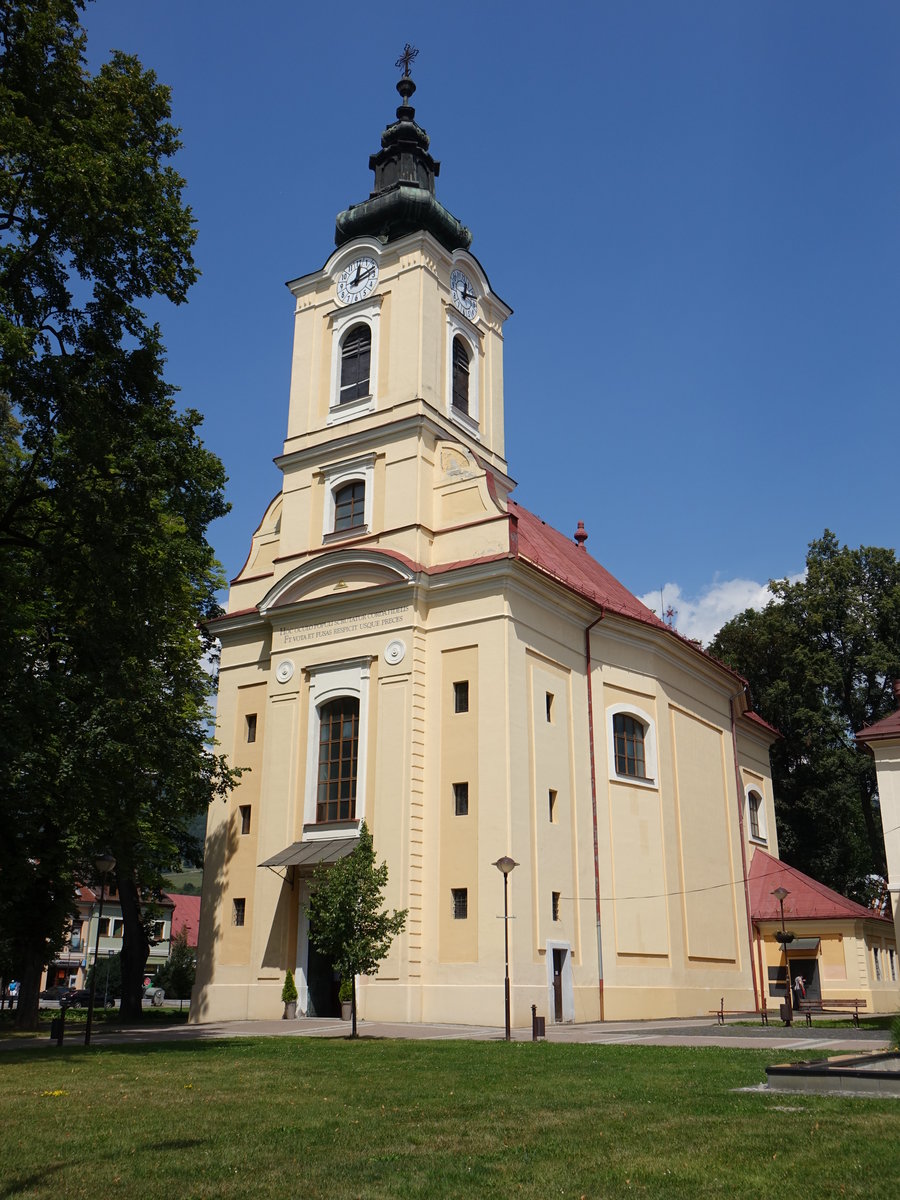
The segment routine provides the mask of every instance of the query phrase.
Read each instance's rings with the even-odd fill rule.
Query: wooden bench
[[[867,1001],[863,999],[815,999],[803,998],[798,1001],[800,1014],[805,1015],[807,1026],[811,1026],[812,1015],[834,1014],[845,1015],[852,1009],[853,1022],[858,1028],[859,1024],[859,1010],[867,1008]]]
[[[709,1010],[709,1015],[716,1015],[718,1025],[725,1025],[725,1016],[742,1017],[760,1017],[762,1025],[768,1026],[768,1011],[764,1008],[759,1011],[753,1010],[726,1010],[724,1007],[724,996],[720,1000],[720,1007],[716,1010]]]

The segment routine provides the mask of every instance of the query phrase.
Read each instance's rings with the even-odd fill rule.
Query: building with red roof
[[[404,75],[399,108],[374,158],[375,192],[337,217],[336,246],[321,268],[292,281],[294,340],[286,439],[277,463],[284,481],[253,535],[246,563],[231,584],[227,612],[213,624],[222,645],[216,737],[242,778],[230,798],[209,808],[193,1021],[278,1016],[285,972],[294,971],[301,1015],[336,1016],[338,982],[310,936],[306,914],[313,873],[353,852],[364,819],[389,872],[385,903],[408,914],[378,973],[355,981],[361,1018],[504,1024],[507,932],[511,1024],[529,1025],[532,1008],[558,1022],[697,1014],[719,1006],[754,1010],[764,1003],[748,876],[754,848],[778,855],[768,749],[777,733],[750,710],[745,681],[660,620],[588,551],[582,523],[569,538],[517,503],[504,452],[503,327],[511,312],[470,250],[471,234],[435,198],[436,164],[409,102],[416,85]],[[548,396],[548,420],[564,408],[566,397]],[[628,500],[610,497],[610,519]],[[516,864],[502,880],[497,863]]]

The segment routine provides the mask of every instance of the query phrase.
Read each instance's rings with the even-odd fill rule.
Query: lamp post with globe
[[[100,877],[100,892],[99,907],[94,955],[94,964],[91,976],[91,982],[84,1041],[85,1046],[90,1045],[97,981],[100,932],[102,920],[105,879],[108,874],[114,870],[117,860],[111,855],[107,853],[98,855],[95,860],[95,864]]]

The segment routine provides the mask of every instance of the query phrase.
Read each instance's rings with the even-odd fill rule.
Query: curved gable
[[[347,550],[321,555],[312,560],[308,560],[288,573],[271,588],[258,606],[261,613],[307,600],[385,586],[412,583],[414,571],[394,558],[376,552]]]

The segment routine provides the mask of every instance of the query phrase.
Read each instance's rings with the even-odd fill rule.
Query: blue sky
[[[170,86],[185,147],[177,159],[198,224],[197,260],[204,275],[184,307],[155,309],[169,353],[168,377],[205,416],[204,439],[226,462],[232,511],[210,533],[229,577],[241,568],[254,527],[281,480],[273,463],[286,429],[293,304],[283,281],[319,268],[333,249],[334,216],[371,191],[368,160],[397,105],[395,60],[407,40],[417,46],[415,107],[441,165],[437,196],[474,234],[472,250],[514,313],[505,330],[506,453],[519,502],[568,534],[585,521],[589,551],[639,596],[676,605],[681,632],[707,638],[720,621],[759,597],[766,580],[802,571],[807,544],[829,526],[844,543],[896,546],[900,282],[900,7],[895,0],[834,3],[829,0],[618,0],[611,2],[404,4],[313,5],[296,0],[95,0],[84,14],[93,66],[114,47],[135,53]]]

